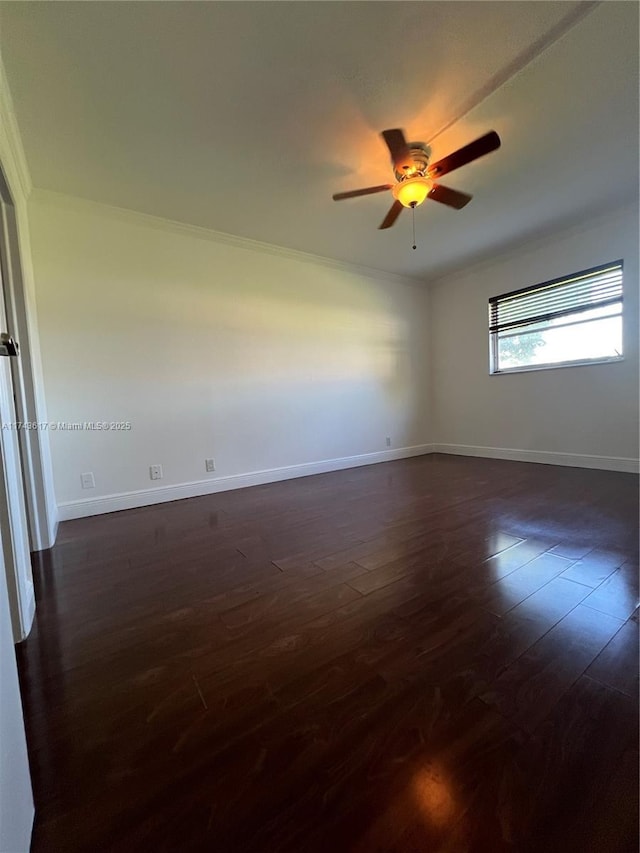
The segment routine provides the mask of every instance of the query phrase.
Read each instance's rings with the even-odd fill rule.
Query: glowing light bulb
[[[394,196],[404,207],[414,207],[423,203],[427,196],[432,186],[432,182],[426,178],[419,176],[408,178],[395,185],[392,190]]]

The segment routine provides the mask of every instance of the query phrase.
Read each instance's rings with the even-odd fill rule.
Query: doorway
[[[27,309],[24,291],[16,212],[4,173],[0,170],[0,332],[6,332],[19,343],[20,349],[18,356],[0,355],[0,535],[5,568],[14,642],[20,642],[28,635],[35,612],[35,598],[30,553],[51,545],[50,540],[42,461],[42,442],[49,440],[40,434],[37,412]]]

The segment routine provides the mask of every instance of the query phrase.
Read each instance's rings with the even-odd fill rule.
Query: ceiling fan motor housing
[[[409,142],[408,146],[416,171],[406,170],[399,171],[394,169],[396,180],[401,181],[407,178],[422,174],[426,174],[431,152],[429,146],[422,142]]]

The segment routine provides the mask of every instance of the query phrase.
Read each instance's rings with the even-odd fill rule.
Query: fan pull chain
[[[415,224],[415,204],[416,203],[412,204],[412,221],[413,237],[413,241],[412,250],[416,250]]]

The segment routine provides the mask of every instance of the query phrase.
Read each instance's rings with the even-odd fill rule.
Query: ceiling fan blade
[[[333,200],[337,201],[381,192],[388,190],[392,188],[392,184],[385,184],[356,190],[337,193],[332,196]]]
[[[428,167],[428,174],[432,177],[439,177],[463,166],[499,148],[501,144],[500,138],[495,131],[491,131],[478,139],[461,148],[433,164]]]
[[[428,194],[428,198],[452,207],[459,210],[466,206],[471,201],[472,196],[439,184],[434,184]]]
[[[399,201],[395,200],[383,221],[379,227],[379,230],[390,228],[395,222],[403,209],[403,205]]]
[[[414,165],[406,139],[401,129],[390,129],[381,132],[381,134],[390,151],[395,170],[401,173],[414,168]]]

